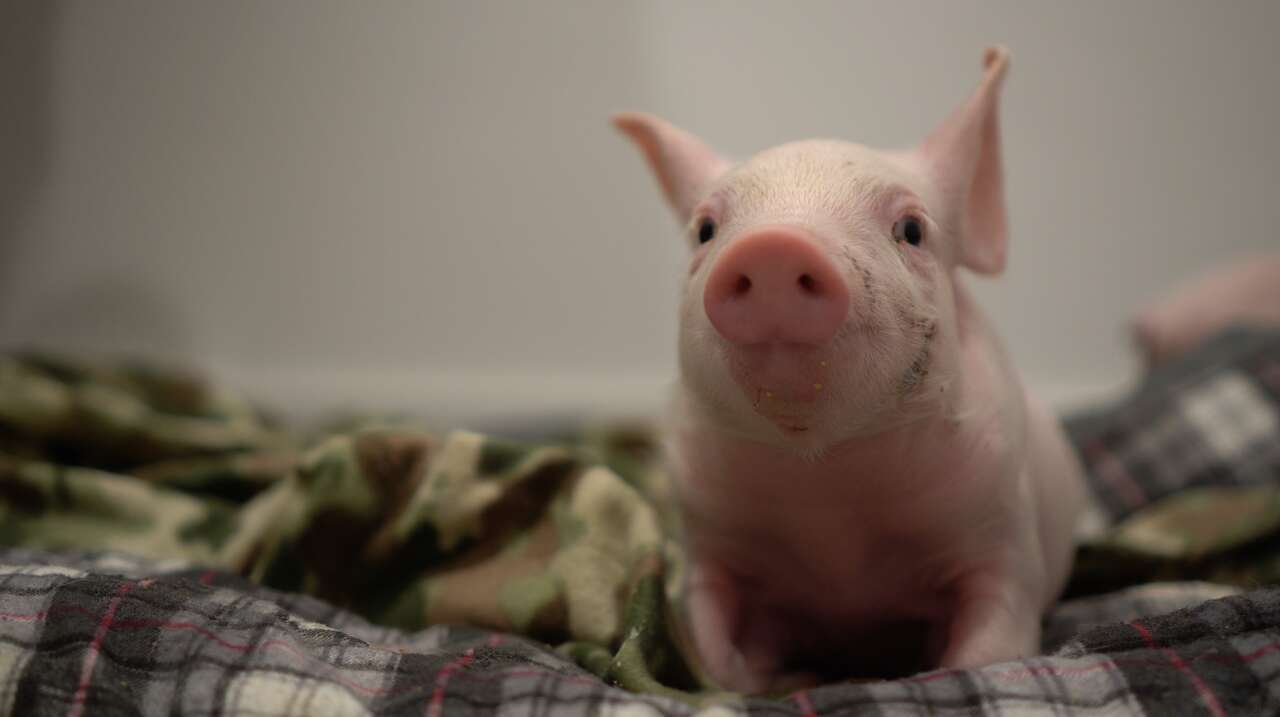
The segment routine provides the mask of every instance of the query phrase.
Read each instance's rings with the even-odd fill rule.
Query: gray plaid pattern
[[[1275,408],[1261,393],[1252,381],[1236,372],[1219,376],[1185,393],[1177,399],[1182,419],[1197,430],[1213,453],[1228,460],[1234,460],[1246,455],[1251,447],[1274,438],[1277,434],[1278,423]]]
[[[1231,331],[1219,336],[1187,359],[1152,375],[1130,400],[1099,413],[1069,417],[1066,426],[1091,476],[1096,499],[1111,519],[1120,518],[1155,500],[1185,488],[1204,485],[1244,485],[1280,479],[1280,349],[1280,332]]]
[[[1194,583],[1149,586],[1066,603],[1050,617],[1046,635],[1076,633],[1050,655],[968,671],[937,671],[895,681],[831,685],[770,700],[733,698],[697,706],[666,697],[633,694],[607,685],[559,655],[526,639],[468,628],[439,626],[412,635],[379,627],[318,601],[259,588],[230,575],[188,570],[161,570],[121,556],[57,554],[12,550],[0,554],[4,610],[0,622],[0,710],[10,714],[344,715],[593,714],[634,715],[1000,714],[1125,715],[1165,714],[1170,691],[1194,698],[1179,704],[1184,714],[1274,714],[1280,704],[1274,677],[1280,665],[1280,589],[1232,596],[1219,587]]]

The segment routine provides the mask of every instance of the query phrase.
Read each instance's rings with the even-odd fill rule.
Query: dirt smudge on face
[[[861,277],[865,295],[866,304],[864,310],[868,313],[872,312],[876,305],[877,296],[876,295],[872,273],[865,265],[857,261],[849,247],[843,245],[841,252],[852,267]]]
[[[910,323],[912,328],[921,332],[922,339],[920,347],[900,382],[899,393],[905,395],[920,385],[928,375],[932,342],[937,330],[937,324],[936,320],[923,317],[915,317]]]

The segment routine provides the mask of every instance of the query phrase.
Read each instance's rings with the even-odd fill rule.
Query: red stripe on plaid
[[[1161,649],[1168,657],[1171,664],[1186,676],[1196,690],[1206,707],[1214,717],[1225,717],[1225,712],[1213,691],[1173,648],[1166,647]],[[1154,637],[1150,630],[1136,620],[1129,624],[1136,629],[1151,648],[1157,649],[1157,645]]]
[[[804,717],[817,717],[816,713],[808,694],[806,691],[801,691],[794,694],[793,698],[797,705],[800,709]]]
[[[0,612],[0,621],[13,621],[17,622],[38,621],[44,620],[49,616],[49,611],[40,611],[35,613],[28,613],[24,614],[18,613],[10,613]],[[89,613],[89,610],[80,609],[79,611],[85,613]],[[71,610],[64,610],[58,612],[71,612]]]
[[[132,588],[132,583],[124,582],[120,587],[107,608],[98,626],[93,640],[86,653],[78,685],[72,703],[71,708],[68,712],[68,717],[78,717],[83,713],[84,707],[94,668],[103,642],[107,633],[111,629],[115,614],[123,598]]]
[[[1249,662],[1259,658],[1268,653],[1280,650],[1280,642],[1273,642],[1262,646],[1250,653],[1240,655],[1240,661]],[[1206,655],[1204,659],[1216,659],[1224,662],[1229,656],[1223,655]]]
[[[469,648],[459,659],[447,665],[437,674],[435,686],[426,714],[430,717],[440,717],[443,705],[446,687],[453,673],[463,669],[474,660],[474,648]]]
[[[1063,667],[1057,666],[1027,667],[1003,671],[985,670],[984,677],[1013,681],[1020,681],[1043,675],[1064,677],[1077,676],[1101,670],[1117,670],[1117,661],[1102,657],[1105,661],[1079,667]],[[948,669],[906,678],[903,681],[926,683],[944,679],[954,678],[957,674],[963,674],[965,670]],[[1167,666],[1165,662],[1155,663],[1135,660],[1131,663],[1154,664],[1161,666]]]

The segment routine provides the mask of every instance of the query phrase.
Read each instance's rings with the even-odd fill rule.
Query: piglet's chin
[[[779,343],[764,343],[747,346],[731,346],[726,350],[731,375],[744,393],[756,412],[776,425],[787,434],[803,433],[811,429],[814,417],[830,390],[827,381],[831,364],[829,348]]]

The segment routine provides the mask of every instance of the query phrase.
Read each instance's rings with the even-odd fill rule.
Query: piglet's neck
[[[975,333],[983,326],[983,317],[979,307],[959,276],[952,276],[952,297],[955,314],[955,323],[958,341],[961,345],[976,338]]]
[[[852,437],[814,454],[779,445],[772,445],[705,426],[685,433],[680,437],[688,474],[697,476],[696,493],[706,495],[734,495],[757,502],[764,500],[794,501],[785,492],[794,490],[797,480],[810,487],[808,494],[819,500],[897,500],[928,495],[938,489],[937,475],[963,471],[968,452],[960,449],[966,440],[960,425],[937,416],[923,419],[871,435]]]
[[[926,414],[889,422],[879,429],[873,428],[830,445],[815,456],[818,461],[897,462],[904,457],[919,454],[922,445],[941,446],[956,436],[959,424],[937,409]],[[804,460],[805,454],[799,453],[800,458]]]

